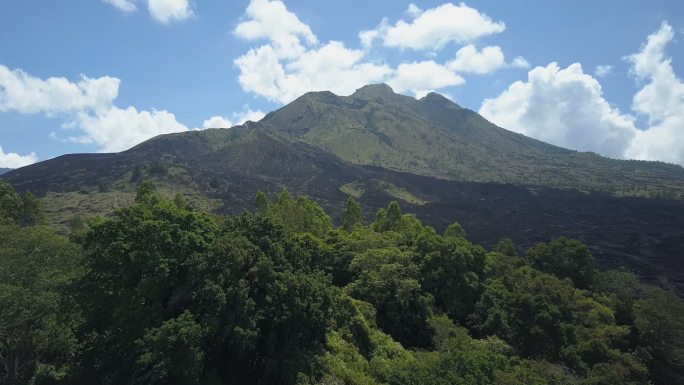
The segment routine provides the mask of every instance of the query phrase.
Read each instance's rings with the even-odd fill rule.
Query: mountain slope
[[[604,191],[618,195],[684,198],[684,167],[658,162],[613,160],[590,153],[577,152],[550,145],[503,129],[487,121],[475,112],[464,109],[440,95],[431,93],[419,100],[394,93],[389,86],[380,84],[362,87],[349,97],[338,96],[328,92],[315,92],[306,94],[284,107],[267,115],[261,122],[287,137],[314,145],[355,164],[373,165],[395,170],[454,180],[509,183]]]
[[[417,214],[420,219],[440,231],[455,220],[462,224],[471,240],[491,247],[504,237],[510,237],[522,248],[560,236],[578,238],[588,245],[603,267],[627,266],[648,279],[665,277],[684,291],[684,261],[681,256],[684,245],[684,228],[680,225],[684,212],[684,200],[617,198],[601,192],[588,193],[574,190],[518,186],[509,184],[462,182],[388,170],[379,167],[354,165],[314,146],[287,138],[258,122],[230,128],[159,136],[122,153],[66,155],[12,171],[1,176],[21,191],[31,191],[42,197],[52,220],[65,231],[74,217],[109,213],[116,208],[132,202],[138,182],[150,178],[168,196],[181,192],[197,206],[216,210],[221,213],[237,213],[254,208],[253,200],[257,191],[273,192],[285,187],[296,193],[310,195],[335,217],[340,211],[347,194],[355,195],[364,207],[368,220],[391,200],[399,200],[405,211]]]
[[[562,235],[585,241],[603,267],[627,266],[649,279],[664,277],[684,291],[684,225],[684,200],[614,196],[622,194],[683,197],[682,167],[653,162],[618,161],[563,149],[504,130],[434,93],[420,100],[394,94],[387,86],[366,86],[349,97],[340,97],[328,92],[308,93],[289,105],[270,114],[258,123],[251,122],[228,129],[217,129],[159,136],[119,154],[70,154],[8,172],[0,176],[21,192],[31,191],[42,198],[51,220],[66,233],[77,217],[111,213],[116,208],[133,201],[138,183],[149,178],[168,196],[181,192],[195,206],[223,213],[237,213],[252,209],[256,191],[274,192],[284,187],[295,193],[309,195],[334,216],[340,212],[347,194],[357,196],[369,219],[391,200],[399,200],[404,209],[440,231],[456,220],[464,226],[470,239],[489,247],[508,236],[521,248]]]

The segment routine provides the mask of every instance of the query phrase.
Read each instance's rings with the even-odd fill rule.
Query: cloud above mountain
[[[26,155],[20,155],[16,153],[5,153],[0,146],[0,168],[17,168],[25,166],[36,162],[38,158],[34,152],[30,153]]]
[[[412,18],[408,21],[401,19],[391,26],[385,18],[376,29],[359,32],[364,46],[370,46],[375,39],[380,40],[384,46],[394,48],[420,50],[440,50],[450,43],[464,44],[472,42],[481,37],[500,33],[505,30],[505,24],[500,21],[494,21],[488,16],[462,3],[458,5],[451,3],[446,3],[424,11],[412,3],[406,13]]]
[[[545,67],[537,67],[529,71],[527,81],[519,81],[514,83],[498,96],[484,101],[479,111],[484,117],[502,127],[556,145],[583,151],[591,151],[612,157],[623,157],[625,150],[634,138],[636,133],[632,117],[624,114],[614,108],[604,99],[600,83],[590,75],[585,73],[579,63],[575,63],[565,68],[560,68],[557,63],[551,63]]]
[[[280,1],[272,0],[252,0],[233,32],[236,37],[251,43],[260,43],[233,61],[239,72],[238,81],[243,90],[280,104],[288,103],[305,92],[327,90],[346,96],[365,84],[386,82],[398,91],[420,96],[428,92],[466,83],[462,73],[488,74],[503,68],[525,66],[527,62],[521,57],[507,65],[501,46],[488,46],[479,51],[473,42],[479,38],[502,32],[505,28],[504,23],[494,21],[474,8],[448,3],[423,11],[414,4],[410,4],[407,14],[411,17],[410,21],[399,20],[391,26],[385,18],[376,29],[360,31],[359,36],[361,47],[352,49],[340,41],[321,42],[310,27]],[[454,59],[441,62],[437,60],[405,60],[393,66],[372,52],[372,47],[374,40],[381,41],[383,46],[389,48],[439,51],[454,45],[464,45],[455,52]]]
[[[498,96],[484,100],[479,112],[489,120],[503,127],[556,145],[583,151],[593,151],[610,157],[655,160],[684,164],[684,84],[675,74],[666,51],[667,45],[674,39],[674,31],[668,23],[663,23],[658,31],[648,36],[647,41],[638,52],[627,57],[631,67],[631,73],[643,86],[634,96],[630,112],[623,112],[614,107],[604,98],[601,86],[597,79],[583,72],[581,64],[575,63],[561,69],[556,62],[543,67],[536,67],[529,71],[527,80],[514,82]],[[606,75],[610,69],[597,69],[597,75]],[[645,124],[638,124],[638,117],[646,118]]]
[[[29,115],[40,115],[64,119],[60,133],[52,132],[51,136],[54,140],[96,145],[100,152],[116,152],[125,150],[141,142],[158,135],[187,131],[192,129],[182,123],[178,122],[174,114],[166,110],[138,110],[134,105],[123,108],[116,105],[121,79],[108,76],[93,78],[82,76],[75,82],[63,77],[38,78],[19,69],[12,69],[0,64],[0,112],[12,112]],[[248,120],[259,120],[264,116],[264,112],[245,107],[243,111],[232,114],[230,118],[215,116],[206,120],[201,128],[216,127],[230,127]],[[5,153],[0,148],[0,167],[16,168],[36,162],[38,158],[36,154],[21,155],[14,153]]]

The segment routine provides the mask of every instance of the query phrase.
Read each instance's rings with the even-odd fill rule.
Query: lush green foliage
[[[640,284],[633,274],[623,271],[598,272],[593,268],[591,255],[581,243],[563,238],[533,247],[520,259],[512,242],[504,241],[491,252],[469,242],[462,227],[454,223],[441,235],[409,214],[403,214],[396,201],[379,211],[374,222],[364,227],[360,206],[349,198],[340,228],[334,228],[330,217],[308,197],[293,197],[284,189],[272,199],[261,193],[255,197],[258,213],[224,218],[193,210],[181,195],[165,200],[149,183],[141,182],[134,204],[105,219],[92,220],[68,242],[44,226],[20,221],[23,206],[39,211],[6,187],[0,203],[4,220],[0,226],[0,384],[469,384],[655,384],[684,384],[684,302],[665,290]]]

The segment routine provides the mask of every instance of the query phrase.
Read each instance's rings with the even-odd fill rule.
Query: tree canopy
[[[453,223],[442,235],[410,214],[403,214],[397,201],[378,211],[375,221],[365,226],[359,204],[349,197],[338,228],[313,200],[282,190],[270,198],[262,192],[255,197],[257,212],[223,217],[191,209],[181,195],[167,201],[148,182],[141,182],[135,203],[97,221],[92,221],[70,240],[58,235],[41,221],[23,221],[27,212],[40,213],[40,200],[28,195],[23,198],[8,185],[0,184],[0,325],[0,384],[410,384],[684,384],[684,301],[664,289],[642,284],[633,274],[623,270],[600,272],[594,268],[590,252],[578,241],[561,238],[534,246],[519,257],[511,241],[503,242],[490,252],[468,240],[462,226]]]

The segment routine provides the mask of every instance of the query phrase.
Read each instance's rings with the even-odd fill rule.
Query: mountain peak
[[[352,97],[360,99],[376,99],[378,98],[395,96],[396,94],[390,86],[381,82],[380,84],[372,84],[366,85],[356,90],[351,96]]]
[[[442,95],[434,92],[429,92],[426,96],[422,97],[419,101],[424,104],[428,104],[447,105],[455,106],[461,108],[458,104],[454,102]]]

